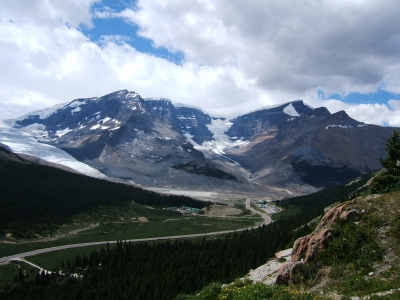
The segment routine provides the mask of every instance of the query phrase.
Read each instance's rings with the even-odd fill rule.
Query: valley
[[[118,299],[134,293],[141,299],[173,299],[180,293],[193,293],[213,282],[232,282],[250,270],[260,266],[277,252],[288,248],[298,239],[311,233],[327,207],[382,188],[394,180],[390,174],[374,187],[370,187],[370,171],[379,167],[379,159],[385,152],[383,140],[390,135],[391,129],[362,123],[348,117],[344,111],[332,115],[324,108],[313,109],[299,100],[229,118],[210,116],[199,108],[173,104],[169,99],[143,99],[137,93],[123,90],[97,98],[79,99],[55,108],[7,121],[9,128],[0,127],[0,187],[2,206],[0,213],[0,293],[22,295],[24,283],[32,289],[40,287],[48,294],[56,295],[66,288],[75,295],[89,293],[91,298],[103,297],[118,285],[120,290],[112,292]],[[50,275],[35,273],[35,266],[51,271]],[[122,285],[128,279],[136,285]],[[83,281],[78,285],[72,275]],[[14,276],[14,283],[10,283],[9,275]],[[280,286],[279,293],[287,293]],[[397,145],[396,135],[391,140]]]

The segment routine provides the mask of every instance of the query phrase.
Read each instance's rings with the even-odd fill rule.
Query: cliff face
[[[354,205],[355,200],[352,201],[338,205],[327,212],[316,227],[315,231],[308,235],[297,239],[293,245],[291,261],[283,265],[278,272],[278,275],[276,279],[276,284],[288,284],[293,276],[296,270],[301,265],[313,261],[319,252],[325,250],[328,244],[333,238],[333,227],[340,219],[349,222],[355,222],[360,217]]]

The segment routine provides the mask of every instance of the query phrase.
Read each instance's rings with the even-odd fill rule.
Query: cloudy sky
[[[199,106],[212,114],[221,115],[244,113],[258,108],[299,99],[315,107],[326,106],[332,113],[342,109],[357,120],[380,125],[400,126],[400,1],[396,0],[249,0],[136,0],[6,0],[0,2],[0,117],[9,117],[80,98],[99,96],[118,90],[125,89],[138,92],[143,97],[164,97],[176,102]]]

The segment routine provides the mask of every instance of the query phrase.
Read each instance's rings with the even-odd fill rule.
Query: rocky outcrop
[[[293,275],[298,267],[301,265],[311,261],[316,257],[318,253],[326,248],[328,244],[333,238],[333,226],[337,223],[339,219],[351,222],[357,221],[358,217],[357,211],[354,207],[354,200],[343,204],[340,204],[329,210],[320,221],[315,231],[308,235],[298,239],[294,242],[291,258],[292,262],[288,262],[280,268],[276,281],[277,284],[288,284]]]
[[[292,261],[309,261],[315,258],[316,254],[320,251],[326,248],[326,247],[329,242],[333,238],[332,233],[332,229],[328,228],[325,228],[313,234],[311,234],[296,240],[293,247],[294,252],[292,255]]]
[[[276,280],[277,273],[283,265],[282,260],[287,261],[291,261],[291,257],[292,249],[283,250],[275,254],[275,258],[272,258],[263,265],[257,268],[258,269],[251,270],[247,276],[247,279],[251,280],[254,283],[258,283],[262,282],[268,285],[274,284]]]
[[[299,269],[297,268],[305,263],[306,262],[287,262],[289,263],[285,263],[279,270],[276,279],[275,283],[278,284],[288,284],[288,283],[295,273],[296,269]]]

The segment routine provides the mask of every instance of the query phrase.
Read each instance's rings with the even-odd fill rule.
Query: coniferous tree
[[[388,174],[395,175],[400,175],[400,163],[399,165],[400,159],[400,132],[395,130],[394,129],[393,133],[390,138],[387,142],[386,146],[387,156],[386,158],[381,158],[380,161],[383,167],[386,168]]]
[[[394,129],[393,133],[386,143],[386,148],[387,154],[386,158],[381,158],[380,160],[382,165],[385,169],[382,173],[377,176],[372,183],[371,188],[372,193],[384,193],[400,189],[400,132],[395,130]]]

